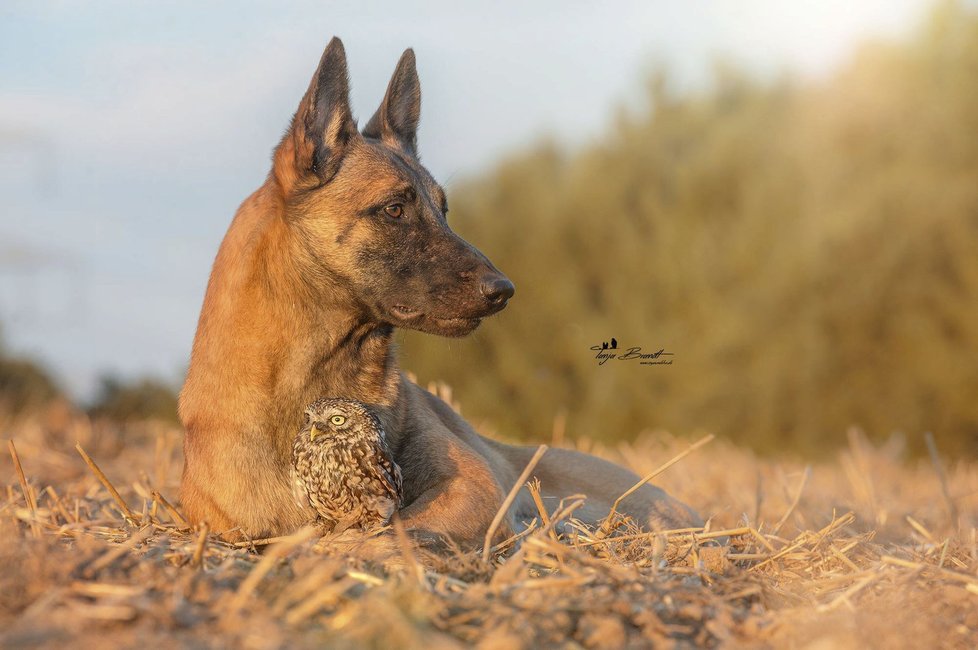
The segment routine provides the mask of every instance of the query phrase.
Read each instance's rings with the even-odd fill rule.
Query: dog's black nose
[[[511,281],[504,276],[492,275],[483,279],[480,288],[481,292],[488,302],[493,305],[500,305],[504,304],[514,295],[515,287]]]

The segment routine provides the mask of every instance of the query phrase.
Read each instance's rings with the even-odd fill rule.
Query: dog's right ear
[[[292,121],[289,131],[276,152],[275,166],[280,178],[289,186],[308,174],[315,177],[323,184],[334,176],[347,149],[354,138],[360,137],[350,108],[348,75],[345,51],[340,39],[333,37],[325,49],[318,67]]]

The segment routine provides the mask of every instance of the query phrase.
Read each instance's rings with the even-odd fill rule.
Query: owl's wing
[[[372,476],[378,480],[387,496],[399,506],[402,501],[402,475],[399,467],[393,460],[384,438],[382,437],[369,443],[367,453],[362,456],[365,463],[364,469]]]
[[[403,498],[403,489],[402,474],[399,466],[395,463],[386,449],[382,449],[383,453],[379,455],[379,465],[384,476],[384,486],[387,491],[396,504],[401,505]]]
[[[300,476],[294,465],[290,467],[290,482],[292,489],[293,495],[297,504],[300,508],[305,509],[312,507],[308,497],[308,492],[305,483]]]

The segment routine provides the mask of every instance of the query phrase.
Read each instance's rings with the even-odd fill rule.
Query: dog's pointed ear
[[[353,139],[360,137],[350,108],[348,71],[344,47],[339,38],[333,37],[325,49],[317,69],[293,119],[290,131],[293,148],[294,169],[299,175],[312,174],[325,183],[335,174],[345,153]]]
[[[416,68],[415,56],[413,50],[409,48],[402,55],[392,77],[381,105],[363,130],[363,134],[367,137],[381,139],[394,146],[399,146],[411,154],[416,154],[417,129],[420,117],[420,106],[421,102],[420,83]]]

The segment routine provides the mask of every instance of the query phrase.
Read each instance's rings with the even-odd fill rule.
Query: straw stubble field
[[[977,464],[963,461],[906,461],[899,440],[875,447],[855,430],[835,461],[808,466],[796,461],[756,459],[749,451],[714,440],[682,458],[656,477],[657,482],[711,518],[706,530],[642,533],[616,518],[598,531],[574,524],[575,500],[547,505],[529,532],[489,550],[435,555],[414,546],[398,528],[371,539],[320,539],[309,529],[285,538],[235,546],[220,541],[211,531],[186,527],[174,502],[179,478],[181,431],[151,423],[118,427],[77,417],[56,432],[30,422],[8,429],[13,442],[2,462],[5,487],[0,513],[0,636],[1,647],[229,647],[254,648],[349,647],[450,648],[474,645],[487,648],[555,647],[978,647]],[[579,442],[577,446],[629,466],[644,477],[690,448],[690,442],[647,431],[633,443],[610,449]]]

